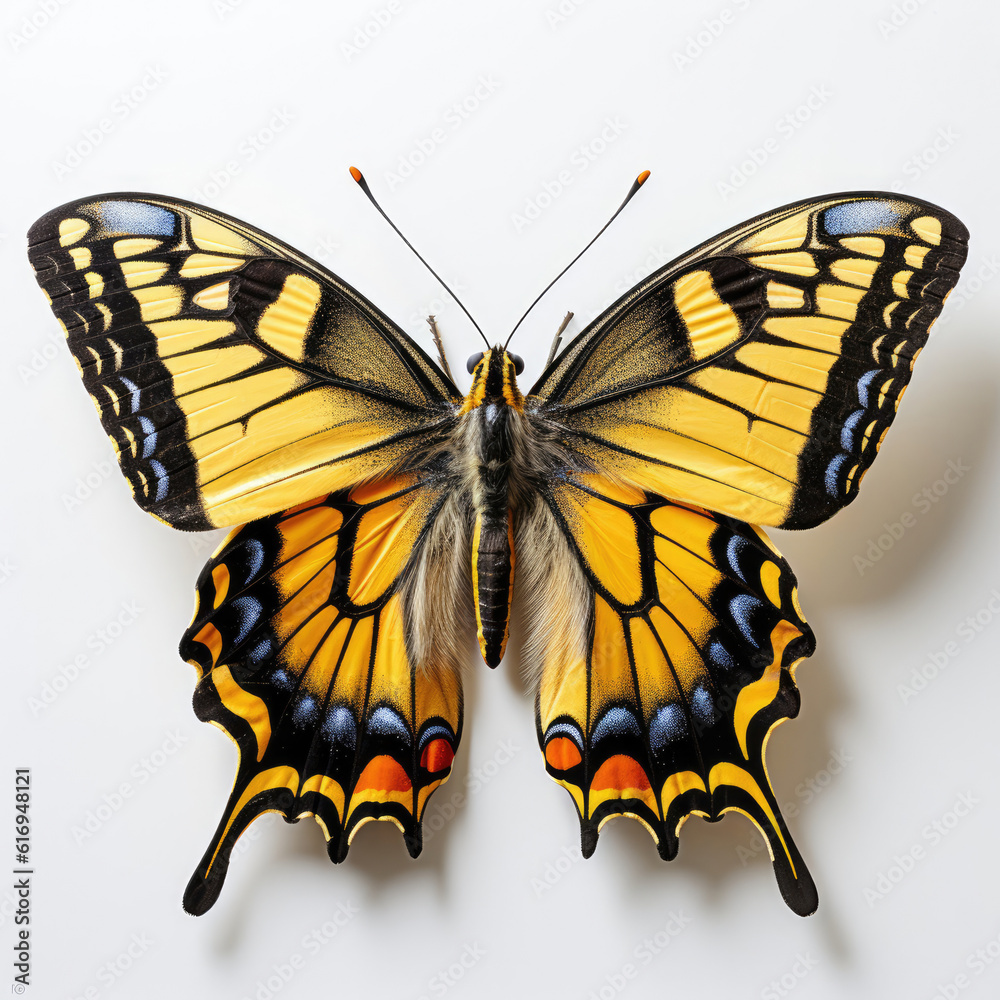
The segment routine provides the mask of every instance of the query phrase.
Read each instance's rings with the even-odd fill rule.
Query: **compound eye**
[[[509,356],[514,365],[515,373],[516,376],[520,376],[524,369],[524,360],[518,355],[510,353]]]
[[[471,374],[473,373],[476,367],[484,357],[484,353],[482,352],[471,355],[467,361],[467,371]]]

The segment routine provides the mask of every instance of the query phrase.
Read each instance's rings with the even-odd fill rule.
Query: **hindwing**
[[[209,562],[198,581],[196,614],[181,643],[181,655],[200,671],[193,704],[199,717],[222,727],[237,743],[240,759],[233,790],[217,831],[185,894],[185,908],[197,914],[209,908],[220,893],[234,843],[247,826],[264,811],[278,811],[290,822],[313,815],[326,835],[330,859],[341,862],[358,827],[371,820],[391,820],[401,831],[413,857],[422,849],[420,822],[429,794],[448,778],[462,729],[462,696],[457,664],[444,648],[417,664],[413,628],[418,628],[406,584],[448,499],[431,477],[400,476],[321,498],[235,530]],[[446,607],[448,592],[436,593],[438,615],[455,615],[460,609]]]
[[[72,202],[43,216],[29,231],[29,256],[38,280],[67,336],[69,345],[139,505],[177,528],[200,529],[243,523],[410,464],[440,442],[452,422],[458,394],[451,382],[395,324],[346,283],[282,242],[221,213],[173,199],[137,194],[109,194]]]
[[[692,812],[714,821],[730,810],[745,813],[761,829],[771,853],[780,890],[791,908],[802,915],[815,910],[816,889],[783,820],[768,779],[763,753],[774,725],[798,714],[799,696],[793,677],[796,664],[814,651],[814,638],[799,609],[794,575],[762,531],[729,518],[620,486],[599,476],[575,476],[551,487],[545,500],[564,542],[549,558],[574,561],[582,572],[580,610],[585,619],[585,639],[577,642],[552,621],[569,613],[562,598],[549,594],[533,606],[531,629],[548,637],[536,645],[540,679],[536,707],[537,732],[549,774],[569,791],[580,815],[584,856],[593,853],[602,824],[621,814],[639,820],[652,835],[664,860],[676,856],[680,826]]]

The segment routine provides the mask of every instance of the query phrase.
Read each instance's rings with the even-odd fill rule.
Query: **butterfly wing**
[[[237,744],[240,760],[233,789],[216,833],[185,894],[184,905],[191,913],[204,913],[219,896],[236,839],[264,811],[278,811],[290,822],[313,815],[324,831],[332,861],[343,861],[355,832],[367,821],[390,820],[401,830],[411,856],[421,850],[420,820],[429,795],[448,777],[463,725],[459,657],[441,640],[424,656],[416,652],[423,637],[414,633],[436,626],[423,617],[418,603],[429,588],[433,589],[438,620],[471,608],[471,598],[441,585],[441,574],[461,579],[447,570],[468,558],[468,542],[454,537],[456,512],[445,488],[431,476],[400,476],[330,495],[235,530],[213,557],[198,580],[196,614],[181,643],[181,655],[200,671],[194,702],[198,716],[223,728]]]
[[[645,490],[703,506],[752,523],[802,529],[821,522],[852,500],[893,419],[916,358],[967,255],[968,231],[954,216],[930,204],[892,193],[855,193],[797,202],[734,228],[654,273],[609,308],[557,357],[530,393],[529,408],[585,467],[602,469]]]
[[[176,528],[203,529],[247,522],[402,467],[437,445],[450,424],[458,393],[450,381],[406,335],[353,288],[286,244],[224,214],[174,199],[138,194],[108,194],[72,202],[43,216],[29,231],[29,256],[38,281],[65,330],[70,347],[139,505]]]
[[[570,792],[580,816],[584,856],[593,853],[602,824],[620,815],[638,819],[652,835],[664,860],[676,857],[680,827],[692,812],[714,821],[730,810],[743,812],[760,828],[768,845],[781,892],[793,911],[805,915],[817,908],[816,889],[782,818],[764,766],[765,745],[774,725],[798,713],[799,697],[793,678],[796,664],[814,650],[814,638],[799,609],[794,575],[762,531],[732,519],[626,487],[598,475],[582,475],[552,484],[531,520],[531,531],[548,536],[544,564],[522,545],[519,565],[529,583],[529,648],[539,680],[536,708],[537,731],[548,773]]]

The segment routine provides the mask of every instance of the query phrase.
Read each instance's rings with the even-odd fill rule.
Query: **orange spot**
[[[349,168],[352,177],[355,181],[360,183],[363,178],[361,172],[356,167],[352,166]]]
[[[643,170],[638,176],[636,182],[638,185],[642,185],[646,181],[650,175],[650,170]]]
[[[455,756],[450,744],[443,737],[431,741],[425,748],[422,754],[420,763],[422,767],[433,773],[441,771],[450,766]]]
[[[550,741],[545,748],[545,758],[548,764],[558,770],[566,770],[579,764],[582,759],[581,753],[575,743],[567,737],[557,737]]]
[[[400,764],[391,755],[380,755],[372,759],[360,775],[355,786],[355,792],[360,793],[367,790],[408,792],[412,786],[409,778]]]
[[[198,642],[206,646],[209,650],[212,658],[213,666],[217,664],[222,649],[223,641],[222,637],[214,625],[208,623],[193,637],[193,641]]]
[[[591,785],[592,791],[599,791],[607,789],[623,790],[630,789],[645,790],[651,788],[650,783],[645,771],[637,761],[629,756],[620,754],[611,757],[601,766],[595,775]]]

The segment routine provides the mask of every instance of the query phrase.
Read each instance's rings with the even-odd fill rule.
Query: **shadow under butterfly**
[[[764,753],[772,728],[799,711],[794,669],[814,648],[791,570],[760,527],[808,528],[851,503],[894,417],[920,350],[966,257],[968,232],[954,216],[924,201],[889,193],[861,191],[799,201],[728,230],[643,279],[560,351],[525,395],[517,384],[524,363],[499,342],[468,359],[473,388],[460,394],[438,341],[438,364],[362,295],[316,262],[261,231],[211,209],[156,195],[124,193],[81,198],[43,216],[29,231],[29,255],[140,507],[185,531],[236,525],[197,580],[197,606],[180,651],[198,670],[194,710],[232,736],[241,755],[235,784],[215,835],[183,896],[186,910],[202,914],[218,899],[236,838],[264,811],[316,818],[338,863],[361,825],[376,819],[396,823],[412,856],[421,850],[421,820],[429,795],[449,777],[462,730],[461,666],[471,631],[490,667],[503,659],[513,602],[524,625],[523,661],[536,689],[536,726],[546,770],[572,796],[580,816],[583,854],[592,855],[603,823],[619,815],[639,820],[669,861],[686,817],[742,812],[760,827],[786,904],[803,916],[817,908],[817,891],[783,820],[765,770]]]

